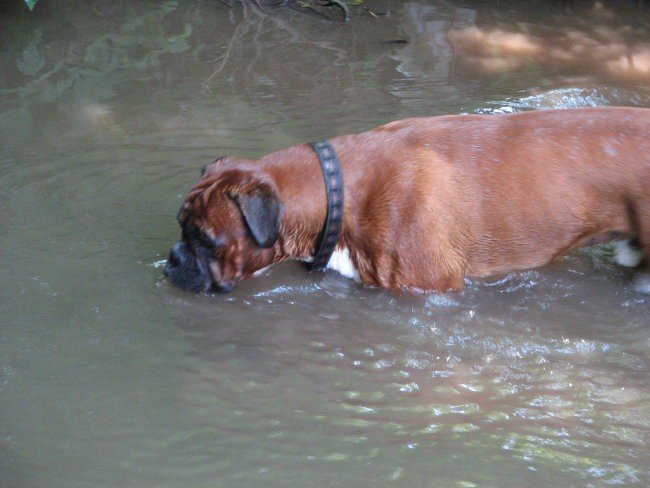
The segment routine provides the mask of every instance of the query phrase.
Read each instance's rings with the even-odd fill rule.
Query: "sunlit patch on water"
[[[308,286],[282,286],[276,287],[270,290],[260,292],[253,294],[257,298],[261,298],[277,296],[291,296],[308,294],[316,292],[320,290],[320,287],[316,284]]]
[[[445,308],[456,307],[460,306],[459,301],[455,298],[453,294],[449,293],[433,293],[426,296],[425,304],[425,308],[436,308],[440,307]]]

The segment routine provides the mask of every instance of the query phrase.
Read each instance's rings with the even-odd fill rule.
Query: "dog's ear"
[[[280,228],[280,223],[283,207],[275,191],[268,184],[261,184],[248,189],[233,194],[233,199],[238,206],[249,230],[254,239],[258,245],[264,248],[269,248],[274,244],[278,237]]]

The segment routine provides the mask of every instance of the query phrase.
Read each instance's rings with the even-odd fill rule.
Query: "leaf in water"
[[[37,46],[41,39],[42,35],[41,31],[37,29],[26,48],[24,49],[22,59],[17,60],[17,69],[23,74],[27,76],[32,76],[36,74],[44,67],[45,63],[44,57],[41,54]]]
[[[161,13],[162,11],[163,16],[177,9],[179,4],[177,0],[169,0],[164,2],[163,2],[161,6]]]
[[[185,24],[184,30],[183,34],[178,35],[174,36],[168,38],[169,46],[169,52],[173,54],[183,52],[189,49],[190,47],[187,41],[187,39],[191,36],[192,30],[191,24]]]
[[[66,75],[53,84],[46,85],[41,92],[41,99],[46,102],[53,102],[58,100],[66,91],[72,87],[79,78],[80,74],[78,69],[70,69]]]
[[[100,66],[107,70],[112,69],[111,60],[111,54],[110,40],[108,35],[104,35],[94,40],[86,49],[84,56],[85,63],[95,66]]]
[[[37,2],[37,0],[25,0],[25,2],[30,11],[32,11],[34,8]]]

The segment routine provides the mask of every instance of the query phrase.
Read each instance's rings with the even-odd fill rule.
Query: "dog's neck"
[[[274,181],[285,210],[280,229],[280,236],[274,248],[275,254],[274,261],[281,261],[287,259],[296,259],[306,261],[312,260],[321,238],[327,215],[327,195],[321,167],[317,155],[309,145],[302,145],[268,155],[260,161],[261,167]],[[343,245],[346,233],[346,225],[344,220],[338,246]]]

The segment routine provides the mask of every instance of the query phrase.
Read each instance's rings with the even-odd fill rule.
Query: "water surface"
[[[0,484],[2,488],[399,486],[404,487],[646,487],[650,481],[650,362],[649,299],[633,290],[633,273],[615,266],[607,247],[581,251],[544,268],[470,283],[462,294],[419,296],[397,295],[359,285],[332,273],[308,274],[298,262],[279,265],[227,296],[194,296],[173,288],[161,275],[167,252],[180,233],[173,217],[202,166],[223,153],[254,157],[293,144],[366,129],[397,118],[448,113],[489,113],[595,105],[650,106],[650,12],[644,2],[498,2],[417,1],[364,3],[377,17],[356,8],[351,22],[342,26],[312,13],[289,9],[228,8],[223,2],[40,2],[30,15],[17,7],[2,14],[0,69],[0,311]]]

